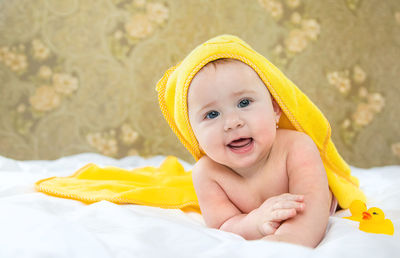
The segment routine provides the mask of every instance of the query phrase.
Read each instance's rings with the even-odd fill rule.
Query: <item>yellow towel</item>
[[[278,69],[265,58],[254,50],[246,43],[237,37],[229,35],[222,35],[211,39],[195,48],[181,63],[169,69],[157,84],[158,97],[161,110],[165,118],[176,135],[197,161],[203,155],[190,125],[188,116],[187,99],[188,88],[195,74],[204,66],[211,61],[222,58],[232,58],[244,62],[255,70],[283,111],[279,124],[280,128],[296,130],[308,134],[313,140],[318,148],[325,167],[330,188],[337,199],[341,208],[348,208],[351,202],[356,199],[365,201],[365,196],[359,188],[359,182],[351,173],[349,166],[338,153],[331,139],[331,128],[329,123],[322,113],[301,90]]]
[[[192,183],[191,172],[186,172],[175,156],[168,156],[159,168],[149,166],[131,170],[127,170],[111,166],[107,167],[101,168],[94,164],[89,164],[83,167],[70,177],[54,177],[38,181],[35,185],[37,190],[54,196],[79,200],[86,203],[91,203],[103,200],[107,200],[119,204],[137,204],[167,208],[179,208],[185,211],[195,211],[200,213],[198,202]]]

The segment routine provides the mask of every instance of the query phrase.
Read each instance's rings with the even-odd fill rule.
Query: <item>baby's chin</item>
[[[216,161],[219,163],[225,165],[225,166],[230,168],[237,173],[243,176],[246,176],[256,171],[253,170],[256,170],[264,166],[266,161],[268,160],[270,151],[266,151],[261,153],[259,151],[255,151],[249,155],[239,155],[233,154],[227,155],[223,161],[220,162]]]
[[[206,154],[207,156],[215,162],[219,164],[227,167],[233,170],[238,169],[242,169],[246,168],[249,163],[248,162],[238,161],[238,159],[237,158],[233,158],[227,157],[227,155],[222,157],[222,156],[211,155],[207,153]]]
[[[207,156],[215,162],[219,164],[223,165],[235,171],[236,173],[240,174],[242,174],[237,171],[245,171],[255,166],[259,159],[260,158],[253,154],[255,154],[256,153],[244,154],[239,154],[235,153],[228,149],[225,152],[216,154],[217,153],[213,153],[205,152]]]
[[[248,173],[245,171],[247,171],[255,166],[257,162],[256,161],[254,158],[250,157],[247,157],[243,158],[235,158],[227,160],[221,161],[223,162],[217,162],[219,163],[227,167],[228,167],[234,171],[238,174],[244,176]]]

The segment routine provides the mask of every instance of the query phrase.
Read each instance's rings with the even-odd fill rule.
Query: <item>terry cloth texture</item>
[[[338,153],[331,139],[331,128],[329,122],[315,104],[292,82],[277,68],[264,57],[251,48],[247,43],[235,36],[229,35],[222,35],[211,39],[195,48],[184,60],[177,65],[168,69],[164,75],[157,84],[158,97],[161,110],[165,118],[174,132],[183,144],[197,161],[204,154],[200,149],[190,124],[188,116],[187,97],[189,86],[196,73],[208,63],[216,59],[227,58],[237,59],[247,64],[255,70],[283,111],[279,124],[279,128],[296,130],[305,133],[310,136],[318,148],[325,168],[330,188],[342,208],[348,208],[352,200],[366,200],[365,196],[359,188],[358,179],[352,175],[348,165]]]
[[[37,190],[54,196],[79,200],[86,203],[91,203],[103,200],[110,201],[119,204],[136,204],[166,208],[177,208],[187,211],[195,211],[200,213],[199,206],[192,182],[191,172],[186,172],[176,157],[168,156],[164,161],[159,168],[150,166],[129,170],[109,166],[101,168],[94,164],[89,164],[83,167],[70,177],[54,177],[41,180],[35,184]]]

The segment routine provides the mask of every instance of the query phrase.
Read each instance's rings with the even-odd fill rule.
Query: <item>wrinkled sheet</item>
[[[235,234],[207,228],[200,214],[136,205],[119,205],[104,201],[88,205],[74,200],[53,197],[35,191],[34,184],[37,180],[53,176],[68,176],[84,165],[91,162],[101,166],[111,165],[127,169],[149,165],[159,166],[165,157],[159,156],[148,159],[135,156],[117,160],[96,154],[86,153],[67,157],[52,161],[18,161],[0,156],[0,257],[86,257],[202,257],[341,257],[397,257],[400,253],[400,166],[392,166],[363,169],[352,167],[353,174],[359,178],[361,186],[368,198],[367,208],[374,206],[381,208],[385,213],[386,217],[392,220],[396,233],[392,236],[377,234],[371,234],[360,231],[356,222],[340,218],[351,215],[348,210],[340,211],[330,217],[326,236],[315,250],[291,244],[262,241],[247,241]],[[187,170],[192,165],[182,162]]]

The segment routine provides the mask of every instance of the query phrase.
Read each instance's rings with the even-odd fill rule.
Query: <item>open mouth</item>
[[[230,142],[227,146],[232,149],[237,150],[243,149],[249,146],[253,143],[253,138],[241,138],[234,140]]]

